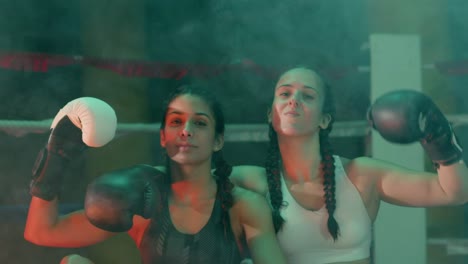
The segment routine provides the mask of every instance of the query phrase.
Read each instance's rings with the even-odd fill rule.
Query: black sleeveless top
[[[149,224],[145,231],[139,248],[141,255],[143,264],[239,264],[242,258],[233,233],[230,224],[228,216],[224,218],[227,228],[224,228],[223,217],[226,213],[223,212],[219,195],[217,195],[210,218],[204,227],[196,234],[184,234],[179,232],[174,226],[171,220],[168,205],[167,199],[163,199],[163,205],[159,214],[151,219]]]

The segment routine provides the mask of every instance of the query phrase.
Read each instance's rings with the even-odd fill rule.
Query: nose
[[[288,105],[293,108],[297,108],[299,107],[301,102],[302,102],[302,95],[300,91],[296,91],[290,96],[289,100]]]
[[[192,135],[192,133],[191,132],[186,130],[185,128],[184,130],[182,130],[181,136],[184,137],[191,137]]]
[[[299,105],[298,100],[297,102],[296,98],[291,98],[288,103],[289,105],[290,106],[294,108],[297,108]]]
[[[191,137],[193,134],[191,126],[189,123],[190,122],[187,122],[184,127],[182,131],[181,132],[181,136],[184,137]]]

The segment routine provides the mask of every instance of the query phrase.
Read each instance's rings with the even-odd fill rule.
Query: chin
[[[194,164],[199,163],[199,160],[196,159],[192,157],[183,156],[181,155],[177,155],[172,158],[174,162],[175,162],[182,165],[189,164]]]
[[[285,127],[282,127],[278,129],[276,129],[277,133],[278,134],[286,136],[302,136],[306,135],[311,134],[311,129],[309,128],[300,127],[296,126],[289,126]]]
[[[206,159],[201,155],[197,155],[193,153],[179,153],[173,157],[172,156],[172,160],[176,162],[181,165],[193,165],[200,164],[209,159],[207,157]]]

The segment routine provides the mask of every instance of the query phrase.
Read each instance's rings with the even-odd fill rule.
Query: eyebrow
[[[182,115],[185,113],[174,109],[173,110],[169,110],[167,114],[167,115],[174,114],[178,115]],[[203,112],[196,112],[195,115],[200,116],[204,116],[211,120],[212,118],[207,114]]]
[[[280,84],[282,85],[278,86],[278,88],[285,87],[293,87],[293,85],[286,83],[284,84]],[[314,90],[316,93],[317,91],[317,89],[313,87],[305,85],[303,85],[303,87]]]

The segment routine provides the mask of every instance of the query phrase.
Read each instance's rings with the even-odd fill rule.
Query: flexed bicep
[[[440,183],[439,176],[434,173],[424,172],[412,170],[386,161],[364,157],[353,160],[353,174],[357,174],[370,182],[370,186],[375,189],[380,199],[386,202],[397,205],[419,207],[426,207],[450,204],[452,199],[446,192]]]

